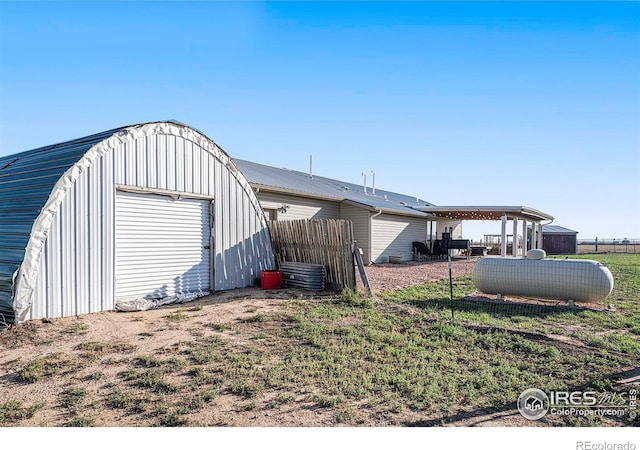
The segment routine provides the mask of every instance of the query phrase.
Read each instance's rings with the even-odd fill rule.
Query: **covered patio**
[[[508,220],[512,222],[512,229],[513,243],[511,251],[513,257],[518,257],[518,226],[522,226],[522,254],[526,254],[527,249],[542,248],[543,239],[542,226],[547,225],[553,221],[554,217],[548,214],[526,206],[422,206],[415,209],[432,214],[435,218],[459,221],[488,220],[501,221],[500,256],[507,257]],[[527,233],[529,225],[532,230],[529,243]]]

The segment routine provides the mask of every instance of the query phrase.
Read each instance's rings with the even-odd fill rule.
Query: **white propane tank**
[[[472,272],[472,280],[478,290],[487,294],[499,294],[593,303],[602,301],[612,292],[614,284],[613,276],[607,267],[597,261],[589,260],[563,259],[545,259],[543,250],[530,250],[525,258],[486,257],[477,262]]]
[[[546,257],[546,253],[544,250],[540,249],[533,249],[528,251],[526,257],[527,259],[536,260],[544,259]]]

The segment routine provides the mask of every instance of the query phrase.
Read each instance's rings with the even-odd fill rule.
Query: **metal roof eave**
[[[570,235],[576,235],[580,232],[570,229],[557,225],[545,224],[547,225],[543,225],[543,233],[546,235]],[[528,225],[527,229],[531,229],[530,225]]]
[[[554,220],[554,217],[548,214],[526,206],[428,206],[415,208],[421,211],[431,213],[438,217],[447,218],[453,220],[499,220],[504,213],[509,217],[513,217],[538,222],[545,220]]]
[[[307,192],[292,189],[277,187],[255,183],[249,183],[256,192],[263,192],[278,193],[290,195],[303,198],[311,198],[342,203],[368,210],[374,212],[381,211],[385,213],[396,215],[416,217],[427,218],[436,218],[433,214],[407,207],[403,210],[391,208],[378,207],[358,202],[353,200],[340,197],[335,197],[317,193]]]
[[[418,217],[427,219],[436,217],[432,214],[427,212],[421,211],[416,210],[416,208],[406,207],[405,206],[406,210],[402,210],[395,208],[387,208],[374,206],[365,204],[349,199],[345,199],[342,203],[356,207],[368,210],[373,212],[377,212],[381,211],[384,213],[396,215]]]
[[[256,192],[269,192],[286,194],[306,198],[312,198],[332,201],[339,202],[343,201],[343,198],[336,196],[331,196],[323,194],[312,192],[307,192],[299,190],[273,186],[257,183],[249,183]]]

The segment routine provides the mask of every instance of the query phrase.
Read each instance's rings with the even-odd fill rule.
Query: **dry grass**
[[[265,291],[250,289],[194,302],[191,307],[167,307],[142,313],[101,313],[76,318],[36,321],[0,333],[0,342],[6,350],[0,355],[0,426],[283,426],[518,425],[622,425],[620,421],[606,419],[571,423],[558,418],[547,418],[533,424],[520,416],[513,406],[519,392],[528,387],[618,389],[616,382],[640,363],[634,344],[607,335],[594,335],[596,329],[623,329],[628,334],[638,331],[624,313],[601,315],[597,313],[528,315],[508,314],[480,308],[461,310],[453,323],[442,303],[443,284],[433,283],[389,293],[372,301],[352,292],[329,296],[306,296],[298,291],[279,291],[276,298],[265,299]],[[456,297],[461,298],[471,288],[466,277],[456,279]]]

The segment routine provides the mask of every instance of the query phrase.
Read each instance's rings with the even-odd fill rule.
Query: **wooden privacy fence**
[[[297,262],[324,265],[326,272],[326,284],[329,288],[340,291],[346,288],[356,290],[356,285],[353,246],[354,242],[352,224],[350,220],[324,219],[305,219],[301,220],[281,221],[269,221],[269,229],[278,267],[281,261]]]

